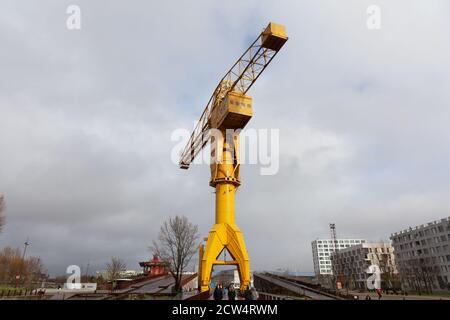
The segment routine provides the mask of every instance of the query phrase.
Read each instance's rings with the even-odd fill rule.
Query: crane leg
[[[214,265],[236,265],[239,273],[241,293],[248,288],[250,281],[250,276],[249,259],[248,254],[241,231],[235,222],[235,194],[237,189],[240,184],[239,177],[239,135],[235,133],[231,135],[222,130],[221,134],[215,140],[215,149],[218,155],[222,151],[222,157],[218,163],[213,161],[211,165],[211,178],[210,185],[215,188],[216,201],[215,212],[215,223],[209,233],[206,244],[206,247],[201,249],[200,256],[201,262],[199,268],[199,282],[201,291],[209,290],[212,269]],[[219,261],[218,259],[224,249],[228,251],[232,259],[231,261]]]
[[[205,291],[209,290],[212,269],[214,265],[237,265],[240,278],[240,286],[241,292],[248,288],[250,281],[250,277],[249,258],[241,231],[236,224],[222,223],[214,225],[209,234],[205,249],[202,258],[199,277],[200,277],[200,290]],[[229,261],[221,261],[217,260],[224,249],[227,249],[233,260]]]

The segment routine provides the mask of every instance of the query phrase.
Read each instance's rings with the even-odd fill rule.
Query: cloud
[[[0,39],[5,50],[0,51],[0,187],[7,200],[7,224],[0,238],[0,245],[20,246],[28,235],[31,239],[30,254],[41,256],[52,274],[63,274],[68,264],[86,265],[90,260],[92,270],[103,268],[110,256],[122,256],[130,268],[138,269],[137,261],[149,257],[147,247],[156,236],[161,223],[171,215],[186,214],[205,236],[213,223],[214,195],[209,185],[208,166],[194,166],[188,171],[181,171],[170,160],[172,146],[171,133],[178,128],[192,129],[192,122],[198,118],[219,79],[269,20],[286,24],[290,40],[250,91],[254,101],[254,115],[249,128],[280,129],[280,170],[276,176],[260,176],[258,166],[244,165],[242,171],[243,184],[237,194],[236,217],[247,241],[253,270],[283,267],[312,271],[310,242],[316,238],[328,236],[328,223],[336,222],[338,236],[366,238],[370,240],[387,239],[391,233],[413,225],[448,216],[449,143],[450,131],[447,126],[450,75],[447,10],[446,1],[379,1],[382,17],[381,30],[371,32],[366,27],[368,1],[348,1],[344,4],[331,1],[248,1],[226,5],[207,1],[177,2],[134,1],[132,5],[121,2],[77,1],[82,11],[82,30],[73,32],[66,29],[66,9],[71,1],[49,1],[31,2],[4,1],[0,15]]]

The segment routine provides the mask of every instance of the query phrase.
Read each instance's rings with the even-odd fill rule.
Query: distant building
[[[239,274],[237,269],[230,269],[228,270],[223,270],[213,275],[211,279],[213,286],[220,284],[227,287],[232,284],[236,290],[240,288],[240,279]],[[253,287],[254,282],[253,273],[254,272],[250,271],[250,287]]]
[[[128,278],[136,276],[142,273],[135,270],[124,270],[119,272],[119,277],[124,278]],[[109,277],[110,276],[108,271],[106,270],[95,271],[96,277],[100,277],[104,279],[108,279]]]
[[[398,232],[391,235],[392,244],[395,249],[396,258],[403,285],[405,289],[419,291],[446,290],[450,290],[450,216],[443,219]]]
[[[97,278],[101,278],[106,279],[108,278],[108,271],[106,270],[98,270],[100,271],[96,271],[95,274]]]
[[[158,256],[154,255],[152,260],[148,261],[140,262],[139,263],[143,270],[144,275],[153,276],[159,275],[166,274],[169,272],[167,263],[158,258]]]
[[[333,272],[339,282],[345,287],[351,289],[359,289],[363,290],[367,289],[367,279],[372,273],[368,273],[370,265],[377,265],[380,271],[381,281],[381,288],[397,288],[397,283],[398,273],[395,262],[394,248],[388,243],[369,243],[365,242],[358,245],[343,249],[336,252],[331,255],[331,260],[333,268]]]
[[[314,271],[316,276],[324,275],[328,276],[333,275],[333,272],[331,263],[330,256],[334,249],[339,250],[367,242],[363,239],[336,239],[337,242],[335,246],[332,239],[317,239],[312,242],[312,250],[314,267]]]
[[[127,278],[136,276],[142,273],[143,272],[139,272],[135,270],[124,270],[119,273],[120,277]]]

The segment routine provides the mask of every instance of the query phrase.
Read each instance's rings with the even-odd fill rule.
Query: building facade
[[[368,243],[367,242],[337,251],[331,255],[331,260],[333,268],[333,273],[342,286],[351,289],[365,290],[368,289],[374,289],[375,287],[367,288],[367,279],[373,274],[376,269],[370,266],[377,266],[380,273],[379,277],[381,288],[397,288],[398,276],[398,271],[395,262],[394,248],[388,243],[381,242],[377,243]]]
[[[363,239],[336,239],[337,243],[335,245],[332,239],[316,239],[311,243],[312,247],[313,262],[314,266],[314,270],[316,277],[321,276],[329,276],[333,275],[333,271],[331,262],[330,257],[336,247],[336,250],[340,250],[367,242]]]
[[[166,274],[168,273],[168,267],[167,263],[161,260],[157,255],[153,255],[153,259],[149,261],[138,262],[140,263],[139,264],[143,269],[143,274],[149,276],[154,276]]]
[[[403,286],[406,290],[410,290],[428,292],[435,290],[450,290],[450,216],[443,219],[398,232],[391,235],[392,244],[395,249],[396,259]]]

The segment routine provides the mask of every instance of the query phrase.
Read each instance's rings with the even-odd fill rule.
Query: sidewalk
[[[380,300],[450,300],[450,296],[441,296],[435,295],[437,296],[423,295],[415,295],[407,294],[409,295],[397,294],[399,295],[392,294],[386,295],[388,294],[383,294]],[[374,292],[360,293],[362,292],[349,291],[349,294],[360,297],[359,298],[359,300],[365,300],[366,296],[368,295],[371,299],[372,300],[378,300],[378,295]]]

